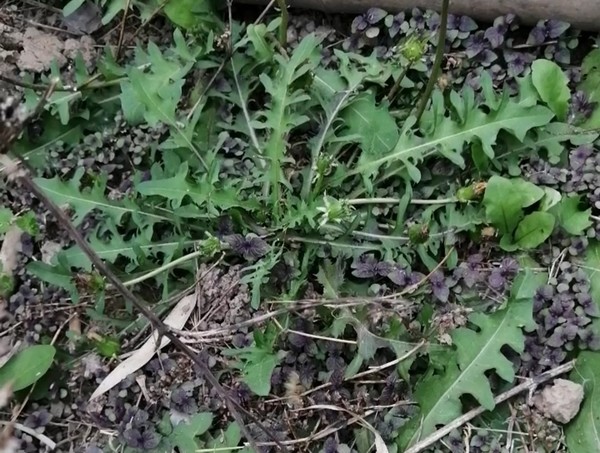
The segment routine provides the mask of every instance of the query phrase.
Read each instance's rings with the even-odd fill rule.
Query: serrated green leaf
[[[565,197],[557,204],[553,208],[550,212],[556,216],[559,226],[571,235],[580,235],[592,225],[592,221],[590,220],[591,208],[582,211],[579,208],[581,204],[581,196],[578,195]]]
[[[207,453],[214,451],[214,453],[231,453],[233,450],[233,448],[238,446],[240,442],[242,437],[241,433],[241,429],[237,423],[233,422],[227,428],[224,433],[215,438],[210,440],[207,444],[208,449],[214,449],[212,450],[207,450]]]
[[[63,288],[72,293],[76,292],[76,288],[73,279],[73,274],[71,269],[66,269],[59,265],[54,265],[54,266],[38,261],[33,261],[27,264],[27,270],[40,279],[46,282]]]
[[[410,351],[417,346],[416,344],[400,340],[392,335],[388,336],[380,336],[370,332],[362,322],[355,317],[348,314],[345,314],[336,318],[331,325],[331,334],[335,337],[339,337],[344,331],[347,325],[351,325],[355,331],[357,336],[358,356],[363,362],[372,358],[378,349],[386,348],[394,352],[397,357],[403,357]],[[414,355],[409,357],[405,357],[404,361],[398,364],[399,368],[404,367],[408,368],[414,359]],[[359,365],[356,362],[354,366]]]
[[[400,446],[404,449],[435,431],[437,425],[444,425],[462,415],[461,395],[470,394],[486,409],[492,410],[495,406],[491,389],[486,373],[493,370],[504,380],[510,382],[514,381],[514,371],[512,362],[503,354],[502,349],[507,346],[520,354],[524,349],[524,336],[521,328],[532,329],[535,325],[532,316],[532,299],[531,299],[510,300],[507,307],[492,314],[473,313],[468,320],[477,327],[478,332],[465,327],[454,330],[451,334],[456,350],[456,363],[451,356],[444,372],[436,375],[432,374],[422,380],[416,387],[414,396],[420,407],[420,413],[406,426],[399,439]]]
[[[183,421],[173,427],[172,433],[168,436],[170,441],[179,448],[180,453],[195,453],[199,448],[196,438],[207,431],[210,427],[212,423],[213,417],[212,413],[205,412],[192,415],[187,421]]]
[[[271,386],[271,376],[275,368],[279,362],[277,355],[268,353],[265,353],[258,357],[251,363],[244,367],[243,371],[244,375],[243,380],[254,393],[259,396],[266,396],[269,394]]]
[[[314,178],[314,174],[326,142],[334,137],[334,123],[338,118],[338,116],[347,103],[350,97],[359,85],[350,85],[345,89],[343,89],[338,92],[334,91],[325,95],[321,92],[324,85],[327,89],[333,89],[333,87],[327,85],[328,81],[335,84],[328,75],[328,72],[321,72],[319,80],[321,84],[314,90],[316,95],[327,116],[326,120],[315,137],[309,140],[309,144],[311,149],[311,164],[308,170],[308,176],[304,178],[302,193],[302,198],[306,199],[309,197]]]
[[[600,353],[589,351],[583,351],[579,353],[574,369],[571,373],[570,378],[573,382],[583,385],[584,389],[584,400],[576,417],[567,426],[565,430],[566,438],[566,443],[569,453],[587,453],[600,451]]]
[[[28,211],[15,218],[14,222],[19,228],[31,236],[36,236],[39,232],[39,227],[37,219],[35,213],[32,211]]]
[[[54,347],[50,345],[35,345],[28,347],[9,359],[0,369],[0,388],[9,383],[13,391],[17,391],[26,388],[33,384],[43,376],[48,370],[52,364],[56,351]]]
[[[552,233],[555,223],[555,218],[551,213],[537,211],[526,216],[521,220],[516,229],[514,235],[514,240],[516,245],[523,249],[534,249],[545,241]]]
[[[99,179],[92,188],[80,191],[80,181],[85,171],[83,168],[79,168],[69,182],[63,182],[57,176],[51,179],[41,178],[35,178],[34,180],[52,201],[59,205],[68,204],[75,211],[73,221],[76,226],[80,224],[86,215],[95,209],[102,211],[118,225],[125,214],[131,214],[134,219],[144,218],[146,222],[171,221],[168,217],[145,211],[129,200],[116,201],[110,200],[104,195],[106,183],[105,179]]]
[[[208,0],[169,0],[164,7],[163,10],[169,19],[176,25],[185,29],[191,29],[199,23],[212,16],[213,12],[211,6],[211,2]]]
[[[319,270],[316,276],[318,281],[323,287],[323,295],[328,298],[337,298],[339,289],[343,281],[343,269],[339,267],[339,262],[336,264],[326,259],[319,268]]]
[[[204,175],[196,182],[189,182],[188,177],[188,163],[184,162],[179,167],[177,174],[171,178],[157,179],[153,178],[150,180],[138,183],[135,187],[140,194],[148,196],[160,196],[171,201],[170,207],[174,214],[186,217],[196,217],[204,215],[205,217],[216,216],[225,211],[234,207],[240,207],[250,209],[257,209],[260,205],[254,200],[245,200],[240,195],[240,188],[225,183],[213,182],[208,175]],[[189,205],[182,207],[182,202],[187,196],[199,207],[205,208],[201,211],[192,209]]]
[[[136,68],[132,68],[129,74],[128,80],[138,100],[145,106],[144,117],[150,126],[154,126],[160,122],[173,126],[176,122],[176,113],[177,105],[182,94],[182,88],[185,83],[183,79],[177,79],[171,83],[161,83],[146,77],[142,70]]]
[[[347,107],[341,112],[340,116],[344,123],[349,134],[355,134],[359,137],[359,141],[362,151],[372,158],[374,158],[387,154],[396,144],[399,138],[399,129],[387,106],[383,105],[377,105],[374,92],[370,92],[359,96]]]
[[[188,163],[184,162],[180,166],[176,175],[170,178],[160,179],[159,180],[153,179],[141,182],[135,187],[140,194],[148,196],[158,195],[172,201],[171,208],[176,209],[180,207],[184,198],[188,196],[193,199],[196,203],[201,204],[205,201],[200,195],[196,187],[186,180],[188,172]]]
[[[557,64],[551,61],[542,59],[539,59],[533,62],[531,71],[533,84],[537,90],[541,98],[552,110],[560,121],[565,121],[568,109],[568,103],[570,99],[570,90],[568,86],[568,78]]]
[[[383,181],[414,166],[426,157],[439,153],[457,165],[464,166],[464,159],[462,154],[467,143],[479,142],[488,158],[494,157],[494,147],[500,130],[508,131],[522,142],[528,131],[539,126],[546,125],[554,115],[550,110],[542,106],[524,107],[508,98],[494,111],[487,113],[477,107],[466,113],[463,121],[458,122],[450,116],[437,117],[433,131],[428,131],[422,136],[414,133],[415,117],[410,117],[405,121],[398,141],[392,151],[386,155],[376,159],[372,158],[361,160],[356,167],[341,177],[333,178],[330,184],[336,186],[345,178],[358,174],[370,175],[375,173],[380,167],[385,165],[389,167],[379,180]],[[412,175],[416,174],[413,168]]]
[[[242,370],[242,379],[254,393],[260,396],[268,396],[271,386],[271,376],[273,371],[280,361],[280,356],[272,352],[272,346],[266,345],[259,348],[255,340],[254,346],[238,350],[227,350],[223,351],[224,355],[229,356],[238,356],[241,360],[236,366]],[[255,336],[259,334],[260,332],[255,331]],[[263,341],[269,341],[269,339],[263,339]]]
[[[44,132],[42,136],[34,142],[30,142],[26,140],[22,140],[14,144],[14,153],[25,159],[35,168],[40,168],[46,165],[47,153],[53,146],[62,143],[69,145],[80,142],[82,135],[82,129],[78,120],[73,119],[67,127],[63,127],[60,121],[54,117],[49,117],[44,122]]]
[[[279,55],[274,55],[277,62],[277,71],[274,79],[264,73],[260,75],[260,80],[271,99],[266,110],[262,112],[265,120],[258,125],[268,131],[269,139],[265,147],[264,154],[269,170],[265,173],[263,194],[270,199],[271,204],[275,217],[279,217],[282,200],[281,193],[281,186],[288,184],[283,172],[283,164],[286,159],[287,138],[292,130],[296,127],[307,122],[310,118],[306,115],[311,99],[302,88],[294,88],[294,82],[317,67],[320,59],[319,54],[319,39],[312,33],[302,39],[288,61]]]
[[[271,61],[274,55],[274,50],[273,46],[269,45],[265,37],[268,33],[266,24],[250,24],[247,28],[247,35],[249,40],[252,44],[259,60],[264,62]]]
[[[190,246],[196,244],[196,241],[175,241],[153,242],[141,235],[126,241],[121,235],[114,234],[110,241],[101,241],[95,235],[90,238],[89,243],[100,258],[109,262],[113,263],[120,257],[125,257],[131,260],[131,264],[137,264],[141,257],[155,255],[159,253],[164,254],[164,259],[167,263],[175,252],[185,246]],[[71,266],[91,271],[92,265],[87,256],[78,246],[73,246],[57,254]]]

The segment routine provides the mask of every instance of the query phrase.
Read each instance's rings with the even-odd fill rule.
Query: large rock
[[[455,0],[450,0],[450,12],[454,14],[467,15],[475,19],[490,21],[499,16],[510,13],[516,14],[524,23],[533,24],[541,19],[554,19],[569,22],[575,27],[585,30],[600,30],[600,0]],[[424,9],[440,10],[442,0],[286,0],[289,6],[332,12],[361,13],[374,6],[382,8],[390,12],[396,12],[417,7]],[[241,2],[265,4],[270,0],[237,0]]]

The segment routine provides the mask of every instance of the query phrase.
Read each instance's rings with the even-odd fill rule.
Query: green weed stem
[[[445,48],[445,43],[447,27],[449,0],[442,0],[441,21],[438,33],[438,40],[435,57],[431,74],[417,110],[416,117],[416,123],[418,124],[430,98],[437,80],[440,71]]]
[[[400,88],[401,83],[405,77],[408,71],[412,65],[413,64],[409,63],[404,68],[402,72],[399,76],[398,78],[395,82],[387,96],[388,101],[392,102],[397,93]]]
[[[155,269],[147,273],[133,279],[123,282],[123,286],[133,286],[158,275],[163,272],[171,269],[185,262],[201,256],[205,253],[202,251],[196,251],[189,254],[183,256],[166,264]]]
[[[285,0],[277,0],[277,4],[281,10],[281,23],[279,29],[279,34],[278,38],[280,46],[285,46],[287,42],[287,31],[289,19],[289,14],[287,5]]]
[[[298,236],[286,236],[285,240],[289,242],[297,242],[310,244],[319,245],[329,246],[333,248],[343,248],[356,249],[373,250],[374,246],[361,246],[360,244],[346,243],[339,242],[330,240],[321,239],[309,238]]]
[[[408,242],[410,241],[410,237],[406,236],[400,236],[381,234],[371,233],[360,231],[351,231],[350,234],[355,237],[360,238],[391,241]],[[445,231],[434,233],[429,235],[428,238],[436,238],[443,237],[447,235],[456,231],[455,227]],[[321,227],[333,231],[337,231],[343,233],[343,229],[335,225],[326,224]]]
[[[401,199],[399,198],[356,198],[354,199],[344,200],[350,205],[380,204],[396,204],[400,203]],[[428,205],[451,204],[459,201],[455,198],[446,198],[444,199],[412,199],[408,202],[411,204],[418,205]]]

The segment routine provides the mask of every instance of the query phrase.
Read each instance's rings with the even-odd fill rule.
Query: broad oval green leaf
[[[514,238],[515,243],[522,249],[532,249],[543,243],[551,234],[554,228],[555,222],[555,217],[550,213],[538,211],[524,217],[522,221],[518,225],[515,231]]]
[[[508,179],[498,176],[493,176],[489,179],[483,199],[483,204],[486,209],[486,216],[491,223],[496,226],[501,234],[510,234],[517,225],[523,216],[522,206],[524,202],[523,193]]]
[[[575,367],[570,377],[574,382],[581,383],[584,387],[584,399],[579,412],[575,419],[568,425],[565,431],[566,437],[566,442],[569,453],[587,453],[600,451],[600,352],[584,351],[579,354]]]
[[[25,388],[33,384],[43,376],[48,370],[52,364],[56,351],[54,347],[50,345],[33,345],[21,351],[9,360],[0,370],[0,387],[10,382],[14,392]]]
[[[559,66],[555,63],[549,60],[539,59],[532,64],[532,81],[541,98],[552,110],[556,115],[559,120],[564,121],[566,117],[570,98],[570,91],[568,87],[568,79]]]

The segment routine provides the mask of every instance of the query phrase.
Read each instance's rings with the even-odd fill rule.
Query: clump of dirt
[[[560,423],[567,423],[573,419],[579,411],[582,400],[583,402],[584,393],[583,386],[568,380],[562,379],[556,379],[553,385],[545,387],[534,399],[534,403],[537,409],[546,416]]]

